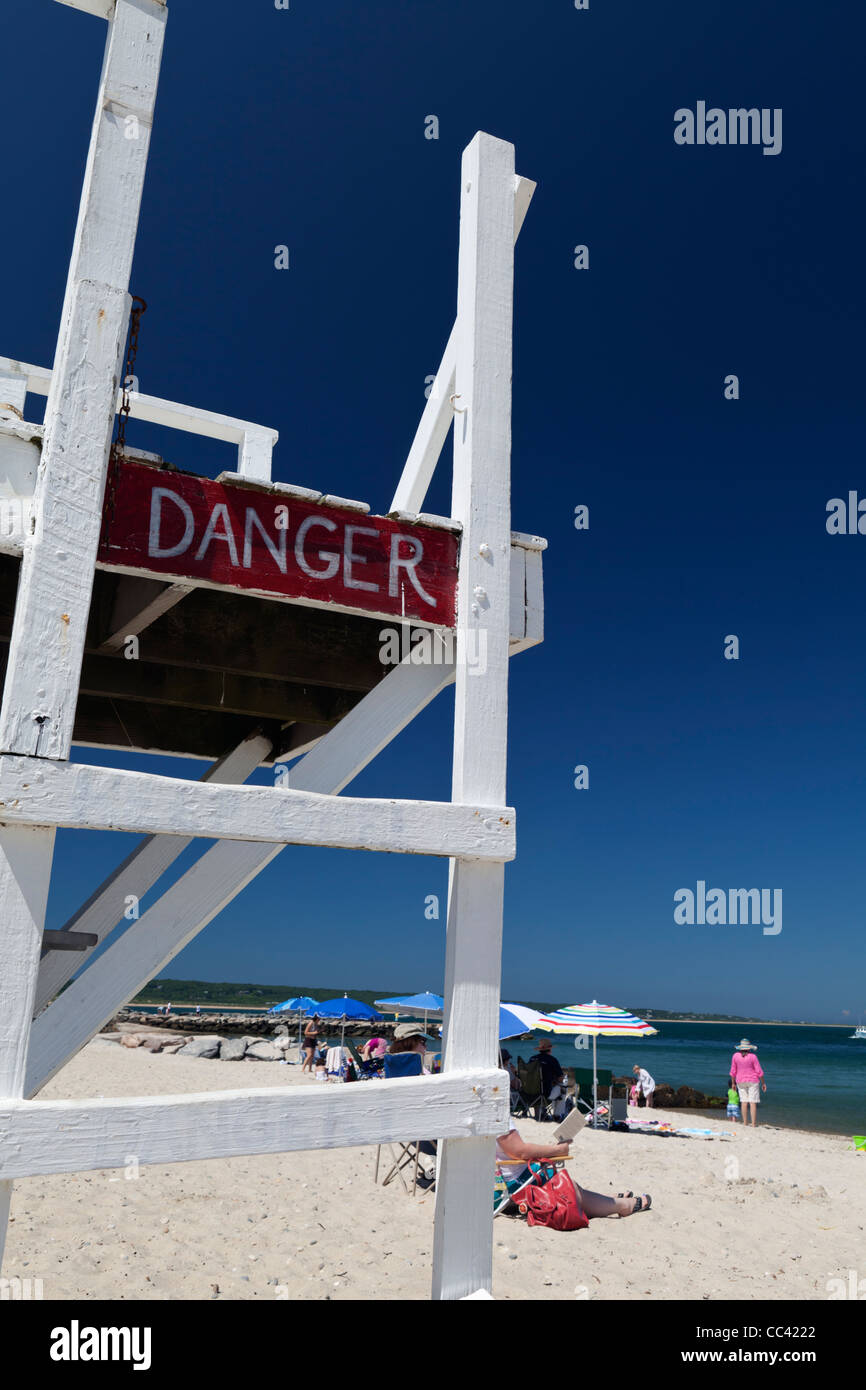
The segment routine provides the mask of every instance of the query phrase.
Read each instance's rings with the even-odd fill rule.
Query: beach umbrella
[[[309,996],[298,996],[271,1007],[267,1012],[271,1013],[294,1012],[298,1011],[304,1012],[309,1009],[318,1007],[319,1001]]]
[[[522,1005],[501,1003],[499,1013],[499,1035],[500,1041],[515,1037],[532,1031],[538,1026],[538,1022],[541,1016],[537,1011]]]
[[[428,1015],[441,1018],[444,1008],[444,998],[428,991],[414,995],[398,997],[375,1001],[377,1007],[388,1013],[408,1013],[417,1015],[423,1013],[425,1031],[426,1031]]]
[[[343,997],[324,1001],[315,1007],[306,1009],[307,1015],[315,1013],[322,1019],[341,1019],[341,1047],[343,1043],[345,1034],[345,1025],[347,1020],[381,1020],[383,1015],[370,1005],[344,995]]]
[[[643,1037],[657,1034],[658,1030],[636,1016],[615,1006],[599,1004],[596,1000],[589,1004],[567,1006],[550,1014],[539,1016],[537,1029],[562,1034],[591,1036],[593,1040],[593,1127],[597,1125],[597,1036]]]
[[[301,1047],[301,1028],[303,1015],[311,1009],[317,1008],[319,1001],[309,996],[298,996],[272,1007],[268,1012],[276,1014],[284,1012],[298,1012],[298,1050],[300,1059]]]

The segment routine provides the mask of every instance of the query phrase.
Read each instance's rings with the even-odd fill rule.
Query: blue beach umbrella
[[[377,1007],[388,1013],[395,1013],[424,1014],[424,1026],[426,1030],[428,1014],[441,1018],[444,1008],[444,998],[428,991],[414,995],[398,997],[375,1001]]]
[[[277,1014],[284,1012],[298,1012],[298,1050],[300,1059],[301,1047],[301,1025],[302,1017],[309,1009],[318,1007],[318,1001],[309,996],[298,996],[274,1006],[267,1012]]]
[[[341,1019],[341,1047],[345,1033],[345,1024],[347,1020],[370,1020],[377,1021],[382,1020],[383,1015],[370,1005],[344,995],[343,997],[324,1001],[313,1009],[306,1009],[307,1015],[315,1013],[322,1019]]]
[[[305,1012],[309,1009],[318,1007],[319,1001],[309,996],[298,996],[271,1007],[268,1012],[274,1014],[285,1012]]]

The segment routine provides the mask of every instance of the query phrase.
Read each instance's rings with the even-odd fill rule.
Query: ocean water
[[[759,1122],[837,1134],[866,1134],[866,1041],[851,1040],[855,1025],[844,1028],[752,1024],[744,1025],[660,1022],[658,1036],[631,1040],[602,1037],[598,1039],[598,1066],[619,1075],[630,1074],[633,1064],[645,1066],[658,1083],[691,1086],[710,1095],[724,1096],[727,1089],[728,1068],[736,1043],[745,1035],[757,1046],[768,1089],[761,1097]],[[563,1066],[591,1067],[592,1048],[576,1050],[572,1038],[537,1032],[531,1040],[503,1042],[513,1056],[528,1058],[541,1038],[552,1040],[554,1054]],[[194,1014],[194,1005],[173,1008],[175,1014]],[[248,1013],[266,1012],[249,1008]]]
[[[597,1038],[598,1066],[619,1075],[630,1074],[634,1064],[644,1065],[657,1082],[674,1086],[689,1085],[710,1095],[723,1096],[727,1090],[730,1061],[736,1044],[745,1035],[756,1045],[767,1085],[767,1094],[761,1093],[758,1122],[839,1134],[866,1134],[866,1041],[849,1040],[855,1026],[846,1029],[753,1024],[746,1025],[658,1022],[659,1035],[642,1039]],[[562,1066],[592,1067],[592,1048],[575,1050],[573,1038],[553,1037],[553,1051]],[[535,1042],[552,1034],[537,1032],[533,1042],[512,1040],[503,1044],[514,1056],[530,1056]]]

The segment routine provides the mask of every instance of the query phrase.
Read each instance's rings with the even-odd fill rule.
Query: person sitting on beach
[[[387,1050],[390,1055],[411,1052],[421,1053],[422,1059],[426,1053],[428,1043],[436,1040],[429,1037],[423,1030],[423,1025],[419,1024],[406,1023],[397,1025],[394,1032],[394,1038]]]
[[[523,1174],[519,1166],[521,1160],[526,1167],[524,1171],[529,1175],[528,1165],[532,1162],[546,1162],[570,1158],[570,1144],[541,1145],[529,1143],[523,1139],[518,1130],[513,1127],[510,1131],[496,1139],[496,1154],[497,1166],[510,1180],[522,1178]],[[650,1209],[652,1199],[649,1194],[619,1193],[615,1198],[581,1188],[572,1178],[580,1207],[588,1219],[617,1215],[623,1217]]]
[[[636,1078],[636,1084],[640,1092],[644,1097],[644,1102],[646,1107],[653,1108],[654,1104],[653,1098],[655,1089],[655,1081],[647,1071],[636,1064],[633,1068],[633,1072]]]
[[[732,1083],[736,1086],[742,1108],[744,1125],[749,1123],[749,1111],[751,1107],[751,1126],[756,1127],[757,1106],[760,1102],[759,1089],[766,1093],[767,1088],[764,1079],[764,1074],[756,1053],[756,1048],[747,1038],[743,1037],[732,1057],[730,1073]]]
[[[730,1120],[738,1122],[741,1118],[741,1113],[739,1097],[739,1093],[732,1084],[728,1089],[727,1096],[726,1118]]]
[[[503,1048],[500,1052],[500,1068],[508,1073],[510,1090],[510,1101],[512,1110],[520,1098],[520,1083],[518,1075],[511,1058],[511,1053]]]
[[[552,1043],[550,1039],[542,1039],[538,1044],[538,1060],[544,1097],[549,1101],[554,1102],[554,1118],[558,1120],[563,1118],[565,1103],[565,1074],[560,1064],[552,1054]]]

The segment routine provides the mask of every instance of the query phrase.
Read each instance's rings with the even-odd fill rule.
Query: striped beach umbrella
[[[657,1034],[658,1030],[635,1015],[617,1007],[592,1001],[588,1004],[568,1006],[538,1018],[537,1029],[559,1034],[591,1036],[593,1040],[593,1125],[597,1120],[597,1036],[643,1037]]]

